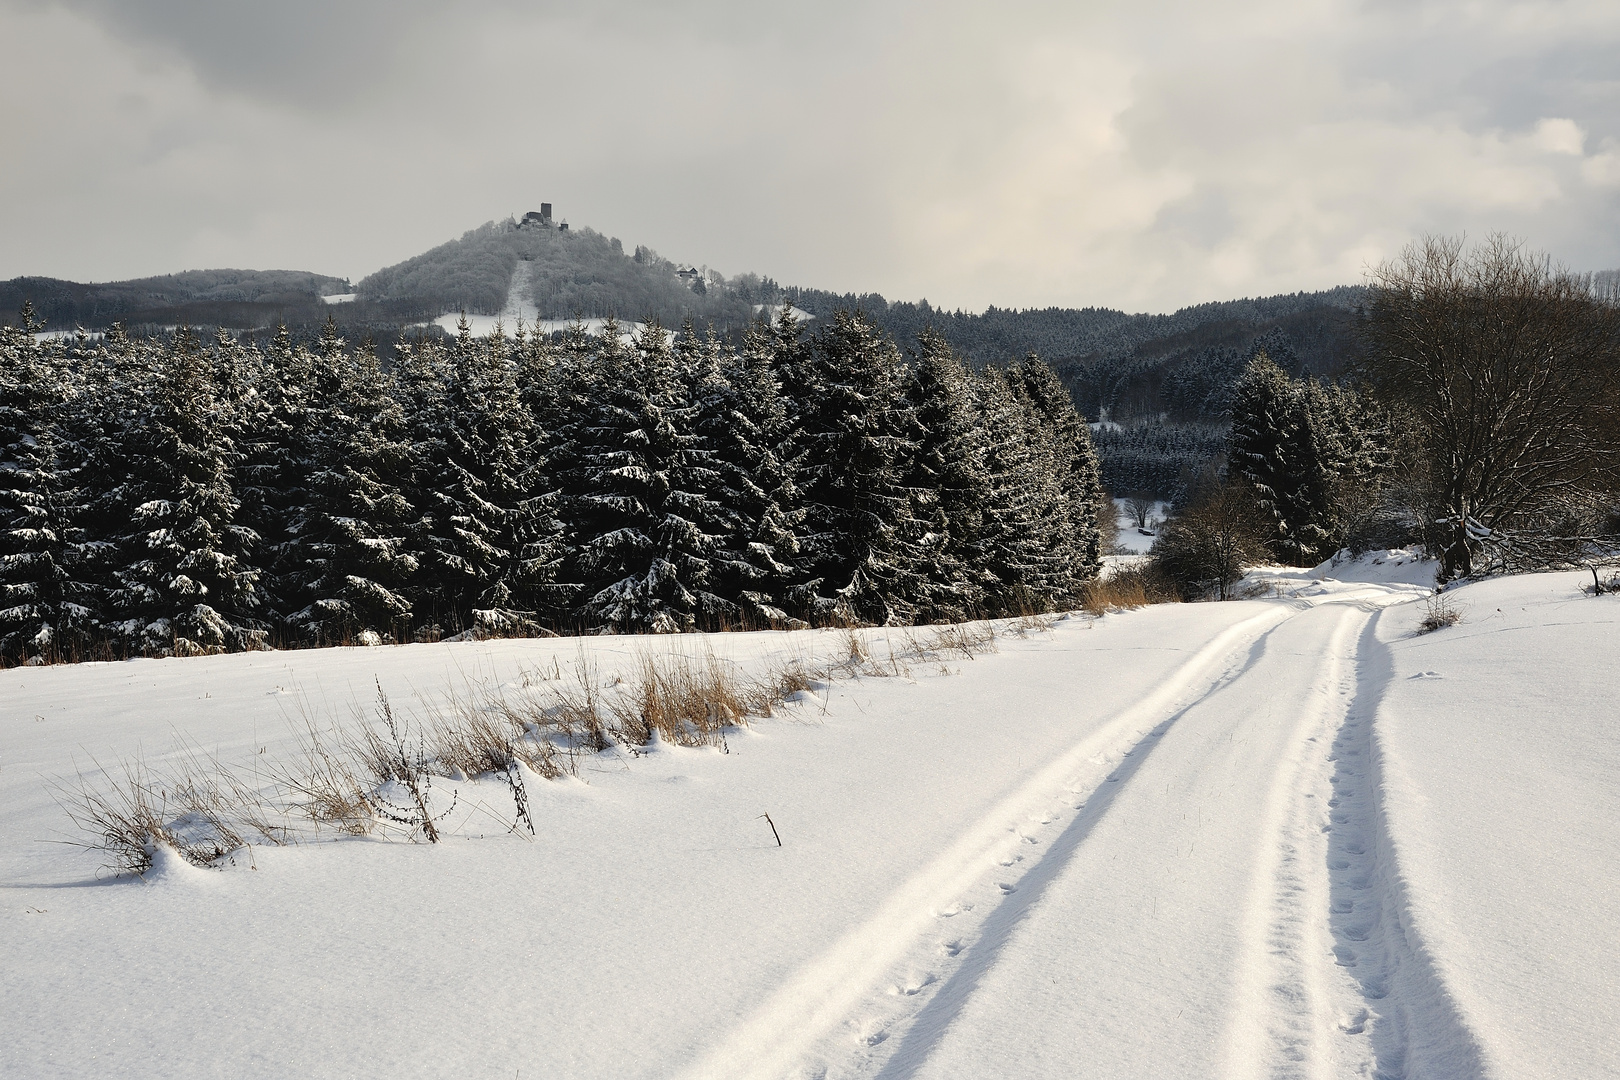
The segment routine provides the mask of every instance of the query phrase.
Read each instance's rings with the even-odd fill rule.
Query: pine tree
[[[30,306],[24,306],[20,328],[0,327],[0,658],[49,660],[81,653],[96,629],[95,589],[87,579],[85,560],[88,553],[78,521],[80,509],[69,458],[61,444],[61,422],[70,396],[65,358],[34,340],[39,327]]]
[[[599,371],[602,395],[578,453],[571,510],[577,515],[577,565],[584,599],[579,613],[587,626],[618,632],[680,632],[723,615],[729,605],[712,590],[711,573],[721,511],[710,495],[715,476],[697,436],[692,431],[688,388],[661,327],[650,319],[631,352],[616,345],[616,326],[604,329]]]
[[[1021,397],[1006,371],[988,368],[979,373],[976,385],[985,430],[992,433],[985,461],[990,480],[990,496],[984,519],[988,568],[995,582],[987,591],[987,607],[996,614],[1047,610],[1068,556],[1054,538],[1051,510],[1060,493],[1050,443],[1026,400]]]
[[[519,518],[524,511],[532,429],[521,403],[503,334],[478,341],[463,317],[456,342],[447,350],[428,344],[415,351],[417,361],[426,363],[428,378],[413,372],[410,393],[423,393],[422,412],[415,415],[413,490],[422,508],[423,597],[429,610],[455,627],[481,632],[511,631],[529,625],[534,614],[516,606],[525,589],[518,532]]]
[[[1055,486],[1049,508],[1051,542],[1062,560],[1053,583],[1052,599],[1063,607],[1076,605],[1084,585],[1096,576],[1101,564],[1101,528],[1098,518],[1105,514],[1111,521],[1113,509],[1102,486],[1099,465],[1088,427],[1073,405],[1073,397],[1050,367],[1033,355],[1013,370],[1035,420],[1047,443]]]
[[[1367,405],[1350,389],[1323,385],[1315,379],[1292,380],[1262,352],[1250,363],[1234,394],[1231,468],[1253,485],[1263,512],[1271,523],[1270,545],[1277,556],[1297,565],[1313,565],[1337,551],[1347,528],[1345,501],[1350,489],[1369,484],[1388,466],[1381,429]]]
[[[797,493],[785,455],[790,453],[786,415],[773,365],[769,326],[756,326],[746,334],[743,349],[724,359],[712,334],[702,351],[694,377],[694,428],[714,473],[711,495],[717,505],[719,541],[713,560],[714,592],[736,606],[745,623],[756,625],[788,625],[792,622],[784,607],[784,594],[797,578],[798,538],[795,531]],[[682,341],[689,340],[688,330],[683,328]]]
[[[241,453],[234,470],[241,522],[258,536],[252,556],[259,569],[260,616],[280,633],[295,634],[286,619],[309,600],[298,591],[298,523],[305,517],[311,498],[308,483],[314,471],[320,397],[330,389],[330,380],[318,374],[325,368],[320,355],[295,342],[284,325],[275,334],[266,355],[238,345],[222,331],[216,346],[216,380],[225,410],[226,431]],[[328,321],[324,349],[330,349],[336,328]]]

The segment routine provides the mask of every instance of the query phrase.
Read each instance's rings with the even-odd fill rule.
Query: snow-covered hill
[[[512,805],[492,782],[462,783],[441,845],[358,837],[252,849],[218,871],[164,864],[142,879],[109,877],[96,854],[45,841],[76,838],[47,781],[138,756],[161,766],[180,737],[252,773],[295,752],[302,714],[338,717],[381,685],[402,706],[466,685],[516,686],[590,661],[606,685],[644,650],[710,649],[746,668],[848,656],[850,636],[830,632],[576,641],[506,641],[245,655],[0,671],[0,1058],[7,1076],[835,1077],[1604,1076],[1620,1070],[1617,862],[1620,846],[1620,738],[1612,685],[1620,597],[1585,595],[1580,574],[1487,581],[1454,591],[1460,624],[1420,636],[1424,571],[1399,554],[1313,574],[1270,574],[1267,599],[1154,608],[1039,627],[1009,625],[975,658],[894,630],[861,633],[874,662],[727,737],[724,749],[613,749],[585,760],[578,778],[530,786],[536,837],[511,833]]]

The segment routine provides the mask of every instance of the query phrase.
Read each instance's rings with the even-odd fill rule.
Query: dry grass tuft
[[[170,846],[193,864],[209,864],[249,843],[286,843],[298,836],[286,823],[289,813],[310,829],[356,836],[381,832],[438,842],[441,824],[457,809],[461,791],[434,792],[435,779],[477,784],[492,778],[505,785],[514,800],[510,828],[535,833],[525,782],[579,774],[579,759],[619,743],[636,751],[657,739],[681,746],[727,748],[726,733],[842,678],[912,676],[912,664],[936,665],[948,675],[947,659],[996,651],[998,635],[1050,630],[1057,617],[1031,612],[1020,619],[911,629],[842,628],[819,640],[831,648],[831,660],[817,660],[813,651],[777,661],[752,678],[731,661],[657,649],[638,652],[624,673],[605,678],[582,641],[575,662],[526,669],[504,686],[472,682],[405,717],[398,717],[379,684],[374,716],[355,708],[351,722],[322,725],[304,713],[298,755],[267,767],[269,786],[189,747],[156,772],[137,759],[116,772],[100,768],[58,788],[70,816],[123,872],[145,873],[160,845]],[[489,812],[476,798],[464,812]]]
[[[118,774],[96,763],[93,771],[56,784],[57,797],[72,821],[94,838],[83,845],[109,852],[117,872],[142,874],[151,868],[157,845],[170,846],[192,865],[207,866],[246,846],[251,836],[262,842],[280,845],[290,839],[290,829],[277,821],[280,813],[263,799],[258,791],[215,757],[186,745],[178,758],[162,771],[151,770],[140,757],[123,763]]]
[[[954,655],[971,660],[981,653],[997,651],[996,636],[993,625],[985,623],[947,625],[938,629],[931,645],[932,649],[947,656]]]
[[[330,826],[347,835],[367,835],[375,829],[377,820],[366,797],[366,788],[351,756],[329,744],[317,726],[306,717],[306,731],[302,740],[302,759],[294,763],[275,767],[273,775],[289,794],[297,808],[317,827]],[[331,736],[341,744],[348,744],[348,740],[340,733],[333,732]]]
[[[1455,625],[1463,619],[1463,612],[1452,603],[1450,598],[1444,593],[1437,591],[1428,597],[1425,603],[1425,615],[1418,625],[1417,632],[1421,634],[1435,631]]]
[[[711,655],[699,659],[677,654],[658,655],[643,652],[637,655],[636,670],[610,706],[616,735],[626,743],[639,746],[651,741],[654,735],[681,746],[723,745],[724,730],[745,724],[749,715],[760,715],[771,706],[769,687],[745,679],[734,665],[723,664]]]

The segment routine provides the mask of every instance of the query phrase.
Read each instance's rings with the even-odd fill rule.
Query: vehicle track
[[[1052,822],[1055,804],[1084,809],[1075,792],[1123,786],[1167,721],[1245,668],[1258,641],[1294,612],[1280,604],[1219,633],[1149,695],[1102,724],[1005,799],[956,842],[886,900],[873,915],[791,978],[763,1006],[681,1076],[695,1078],[827,1076],[827,1061],[848,1058],[841,1030],[852,1028],[863,1051],[887,1042],[889,1026],[861,1019],[880,987],[919,952],[939,948],[953,959],[967,950],[939,925],[974,907],[962,897],[988,891],[995,900],[1017,897],[1029,870],[1051,858],[1028,862],[1015,853],[1038,822]],[[901,996],[931,1001],[923,986],[903,986]],[[1029,907],[1028,895],[1012,902],[1009,912]],[[1070,828],[1101,817],[1099,813],[1077,818]]]
[[[1100,726],[1003,802],[829,951],[799,972],[685,1076],[914,1078],[1049,1075],[1324,1078],[1478,1075],[1479,1055],[1403,916],[1398,884],[1380,817],[1371,718],[1388,672],[1377,668],[1373,627],[1379,608],[1410,598],[1409,591],[1359,587],[1285,602],[1220,634],[1152,694]]]

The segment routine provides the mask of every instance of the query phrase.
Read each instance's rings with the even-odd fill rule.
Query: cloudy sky
[[[1422,232],[1512,232],[1577,270],[1620,266],[1620,11],[1614,0],[1529,3],[1314,0],[1176,3],[649,0],[430,2],[412,0],[0,0],[0,279],[29,273],[99,281],[212,266],[307,269],[356,279],[487,221],[550,203],[571,222],[731,274],[753,269],[782,281],[966,308],[1097,305],[1158,312],[1195,302],[1345,284]]]

